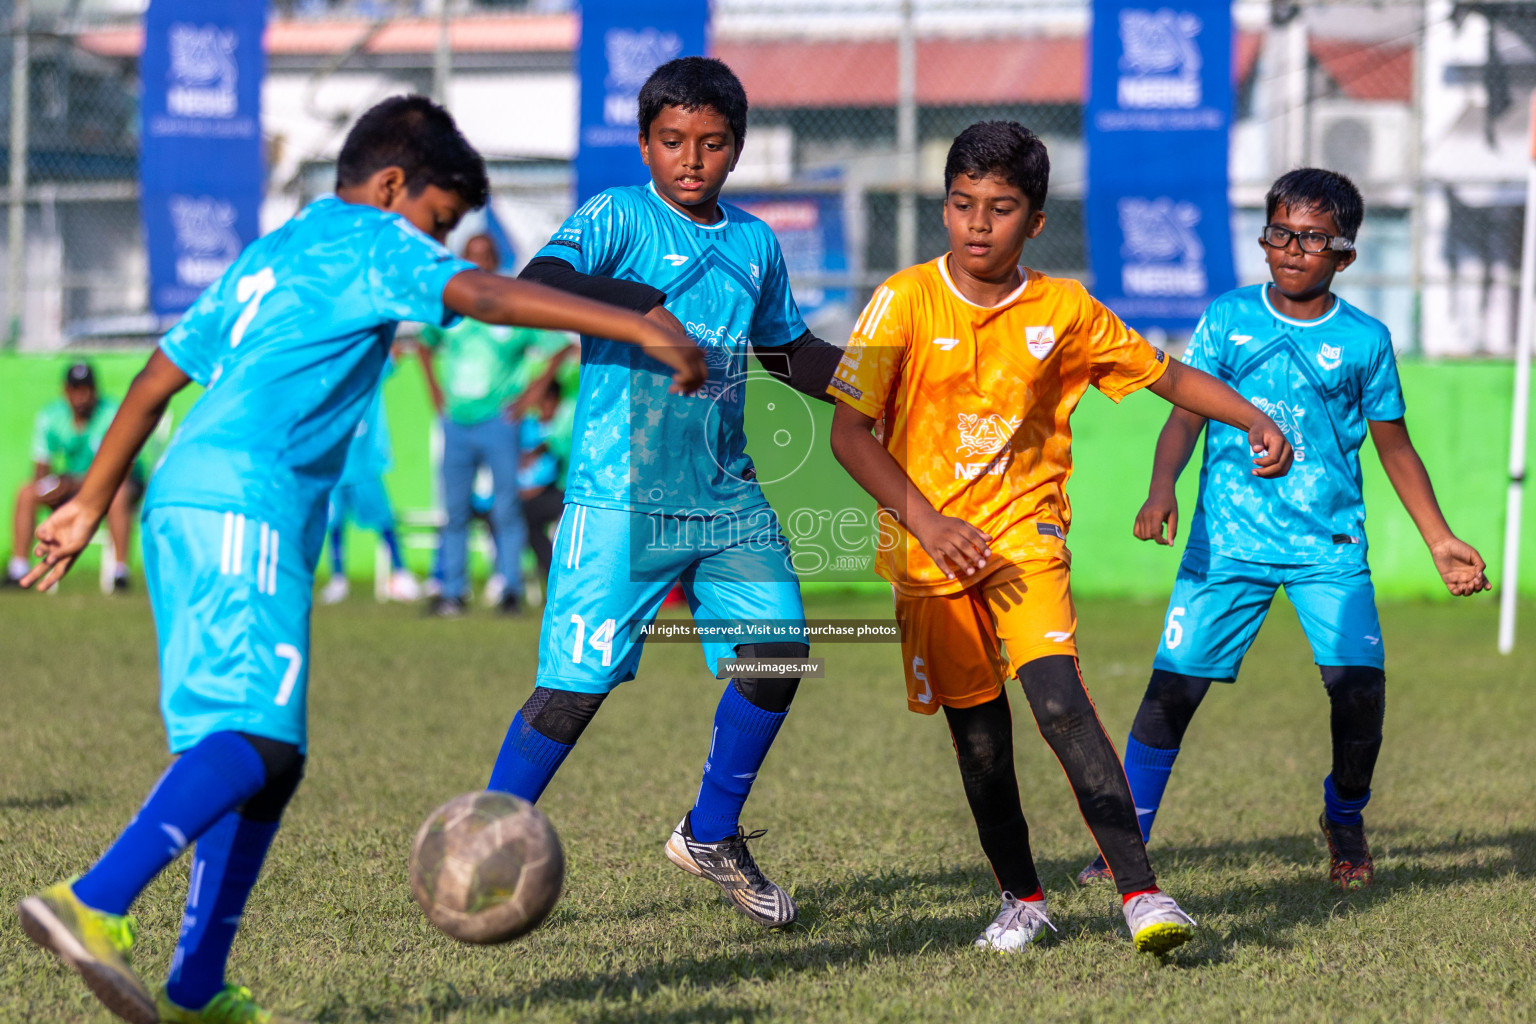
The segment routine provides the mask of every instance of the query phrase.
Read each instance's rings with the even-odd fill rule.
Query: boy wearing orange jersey
[[[1013,771],[1011,717],[1003,683],[1017,676],[1040,731],[1059,760],[1122,896],[1125,920],[1138,950],[1162,953],[1190,939],[1196,923],[1156,886],[1123,769],[1083,684],[1077,661],[1066,536],[1071,513],[1064,489],[1072,469],[1069,417],[1090,384],[1116,402],[1143,386],[1174,404],[1247,431],[1257,477],[1272,478],[1287,472],[1293,454],[1279,426],[1216,378],[1167,359],[1072,280],[1051,278],[1018,265],[1024,244],[1042,230],[1050,161],[1041,140],[1015,122],[983,122],[957,136],[946,161],[944,219],[952,251],[934,261],[901,271],[877,290],[857,324],[829,392],[838,399],[830,443],[840,463],[894,521],[894,542],[878,552],[877,570],[893,584],[910,708],[919,713],[945,712],[980,840],[1002,891],[1002,909],[975,945],[1005,951],[1020,950],[1041,939],[1049,925]],[[883,418],[881,439],[870,431]]]

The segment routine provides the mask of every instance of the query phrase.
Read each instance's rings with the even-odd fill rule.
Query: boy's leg
[[[1279,582],[1272,567],[1224,559],[1196,550],[1186,553],[1171,594],[1149,684],[1127,739],[1125,767],[1144,841],[1148,838],[1186,731],[1213,681],[1235,682],[1243,660],[1266,617]]]
[[[1364,832],[1362,812],[1369,801],[1374,768],[1382,744],[1385,704],[1384,651],[1369,570],[1363,565],[1320,565],[1291,570],[1284,584],[1307,635],[1329,696],[1332,743],[1332,772],[1324,780],[1324,810],[1320,823],[1330,846],[1330,879],[1347,890],[1371,885],[1375,868]]]
[[[519,602],[523,598],[522,554],[527,542],[527,528],[523,516],[517,480],[519,458],[518,427],[501,417],[476,428],[481,432],[483,456],[492,474],[493,486],[493,501],[491,515],[496,553],[496,565],[505,582],[505,594],[514,595]]]
[[[540,577],[547,580],[552,566],[552,544],[549,534],[549,526],[558,520],[563,504],[563,493],[553,485],[549,485],[523,503],[525,524],[528,532],[528,543],[535,556]]]
[[[788,893],[765,877],[745,845],[750,836],[739,826],[741,812],[799,686],[799,669],[791,666],[792,673],[771,670],[731,677],[716,708],[710,744],[695,803],[675,829],[666,846],[667,857],[684,870],[719,884],[733,905],[752,920],[769,928],[793,922],[798,911]],[[798,580],[789,563],[789,549],[771,509],[764,507],[741,516],[725,515],[709,521],[673,520],[682,532],[667,545],[702,553],[680,578],[696,622],[705,627],[721,622],[744,628],[728,642],[702,637],[706,663],[718,679],[721,658],[804,660],[808,654]]]
[[[476,443],[469,428],[445,418],[443,422],[442,483],[446,522],[441,534],[442,598],[462,601],[467,599],[469,591],[467,568],[469,526],[472,516],[473,483],[479,460]]]
[[[950,729],[964,790],[982,848],[1001,892],[1002,908],[974,943],[977,947],[1007,952],[1023,950],[1043,938],[1050,925],[1029,842],[1028,826],[1022,811],[1014,766],[1011,715],[1003,685],[1006,668],[980,584],[956,594],[917,597],[897,594],[895,599],[910,710],[929,715],[942,706]]]
[[[267,783],[240,807],[223,815],[196,843],[183,922],[164,995],[179,1008],[201,1009],[225,987],[224,973],[229,951],[249,894],[256,881],[283,812],[303,776],[304,756],[296,746],[246,735],[265,763]]]
[[[571,504],[561,521],[541,629],[539,662],[535,691],[511,722],[487,786],[492,789],[537,801],[606,695],[618,684],[633,677],[644,643],[638,627],[652,621],[671,580],[641,580],[630,563],[632,522],[664,518]]]

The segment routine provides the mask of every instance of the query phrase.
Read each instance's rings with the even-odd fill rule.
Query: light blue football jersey
[[[145,507],[186,506],[236,512],[317,537],[323,529],[329,491],[336,484],[361,417],[375,395],[398,321],[449,324],[458,318],[443,306],[443,290],[453,275],[473,268],[399,216],[330,195],[315,200],[281,228],[253,242],[161,341],[161,352],[207,390],[187,415],[150,487]]]
[[[1184,361],[1221,379],[1275,420],[1295,448],[1295,463],[1285,478],[1255,478],[1246,432],[1212,420],[1207,427],[1198,504],[1190,526],[1188,545],[1234,559],[1275,564],[1364,562],[1367,544],[1359,451],[1368,433],[1368,420],[1394,420],[1406,414],[1389,329],[1336,295],[1330,311],[1313,321],[1300,321],[1278,314],[1269,301],[1266,284],[1229,291],[1211,303],[1191,339]]]
[[[380,383],[376,388],[351,438],[339,483],[369,481],[388,471],[392,465],[392,440],[388,427],[383,397],[383,381],[393,373],[393,360],[386,360]]]
[[[608,189],[577,210],[537,255],[561,258],[583,273],[642,282],[666,292],[666,305],[703,349],[709,366],[709,382],[693,396],[669,395],[672,371],[631,345],[584,335],[572,459],[565,493],[568,501],[603,508],[680,515],[701,511],[714,513],[749,509],[765,503],[746,445],[743,426],[748,347],[781,347],[807,331],[793,298],[778,241],[765,223],[722,201],[723,220],[711,226],[698,225],[671,207],[649,185]]]

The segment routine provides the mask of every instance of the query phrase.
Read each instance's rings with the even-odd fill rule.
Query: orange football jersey
[[[1157,380],[1166,369],[1166,358],[1073,280],[1049,277],[1025,268],[1022,286],[997,306],[982,307],[965,299],[953,284],[945,256],[897,273],[876,291],[858,321],[828,393],[873,418],[884,417],[883,443],[920,491],[940,513],[967,521],[992,537],[993,568],[1061,552],[1071,513],[1064,489],[1072,471],[1070,416],[1090,383],[1114,401]],[[900,526],[883,535],[875,568],[905,594],[958,592],[977,578],[949,580],[916,541]]]

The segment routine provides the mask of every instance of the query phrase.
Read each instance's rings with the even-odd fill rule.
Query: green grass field
[[[1006,959],[969,946],[996,906],[941,720],[907,713],[893,645],[824,646],[828,679],[806,683],[747,809],[745,824],[770,830],[756,847],[761,864],[800,901],[802,922],[781,934],[760,931],[662,858],[663,840],[692,800],[718,690],[692,645],[653,645],[638,679],[614,694],[543,800],[568,854],[567,895],[541,931],[505,948],[460,947],[428,927],[405,884],[410,836],[433,805],[483,783],[508,721],[532,686],[537,621],[423,621],[410,610],[357,601],[316,612],[309,769],[249,910],[230,970],[274,1007],[321,1022],[428,1021],[1127,1020],[1531,1020],[1536,1010],[1536,738],[1532,732],[1536,608],[1525,609],[1528,640],[1514,658],[1495,654],[1493,602],[1385,607],[1390,687],[1386,742],[1367,819],[1378,863],[1376,888],[1348,897],[1329,887],[1317,818],[1328,760],[1326,699],[1291,610],[1280,601],[1236,688],[1217,687],[1191,730],[1152,843],[1162,882],[1203,924],[1198,939],[1162,961],[1132,951],[1110,888],[1077,889],[1071,878],[1092,851],[1063,776],[1016,699],[1020,786],[1058,937],[1047,946]],[[142,597],[107,601],[73,579],[60,598],[0,594],[4,659],[0,735],[0,897],[5,904],[88,865],[126,820],[167,761],[157,711],[153,625]],[[1084,670],[1113,738],[1121,744],[1147,676],[1161,605],[1097,602],[1081,607]],[[0,919],[0,1021],[109,1021],[71,973],[29,946],[8,909]],[[174,946],[186,876],[184,859],[140,900],[142,973],[158,981]],[[885,615],[881,601],[818,599],[812,616]]]

